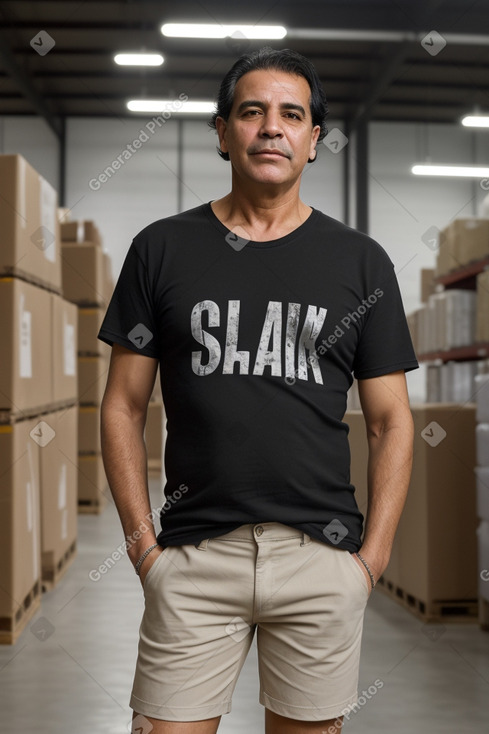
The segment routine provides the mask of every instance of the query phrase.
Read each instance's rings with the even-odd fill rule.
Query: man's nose
[[[280,116],[272,113],[267,113],[269,114],[264,115],[260,133],[265,137],[273,138],[274,137],[281,137],[283,133]]]

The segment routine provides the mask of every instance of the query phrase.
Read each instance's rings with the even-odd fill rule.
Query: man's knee
[[[343,720],[343,716],[339,716],[333,719],[318,721],[305,721],[284,717],[265,708],[265,734],[341,734]]]
[[[176,722],[156,719],[133,712],[132,726],[131,730],[132,734],[216,734],[221,717],[221,715],[210,719],[188,722]]]

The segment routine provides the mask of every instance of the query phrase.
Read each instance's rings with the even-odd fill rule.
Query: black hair
[[[290,49],[275,50],[270,47],[264,47],[256,51],[241,56],[227,73],[221,83],[217,100],[217,108],[208,124],[211,128],[216,129],[216,118],[220,117],[227,121],[233,104],[235,87],[240,78],[245,74],[251,71],[272,69],[304,77],[308,83],[311,91],[310,102],[310,108],[313,126],[320,125],[319,143],[328,133],[325,121],[328,114],[328,103],[317,72],[313,64],[301,54]],[[229,155],[217,147],[218,153],[224,160],[229,161]]]

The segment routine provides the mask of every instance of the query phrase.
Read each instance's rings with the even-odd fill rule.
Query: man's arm
[[[360,552],[370,567],[376,581],[383,573],[389,561],[394,538],[406,497],[411,474],[414,430],[404,371],[400,371],[373,378],[358,381],[360,399],[366,423],[369,450],[368,469],[368,505],[363,545]]]
[[[127,554],[134,565],[147,548],[157,541],[152,520],[147,518],[151,511],[147,479],[147,458],[144,433],[148,404],[154,384],[159,361],[113,344],[108,379],[101,407],[101,443],[103,460],[108,481],[121,521],[125,537],[132,542]],[[141,582],[160,551],[155,548],[141,564]],[[148,529],[138,538],[138,529],[142,522]]]

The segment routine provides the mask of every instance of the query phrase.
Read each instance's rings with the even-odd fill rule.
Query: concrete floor
[[[132,713],[128,705],[136,657],[138,629],[143,607],[142,590],[127,559],[123,558],[98,582],[91,581],[87,573],[99,565],[123,540],[115,507],[111,502],[101,516],[79,515],[79,541],[77,557],[58,587],[43,596],[41,608],[14,646],[0,646],[0,730],[7,732],[46,734],[121,734],[127,732]],[[365,622],[359,690],[368,689],[378,678],[384,684],[343,727],[346,733],[435,734],[478,734],[489,731],[489,633],[482,632],[476,624],[426,626],[377,590],[369,600]],[[222,718],[218,734],[258,734],[263,732],[264,709],[258,702],[258,684],[256,646],[254,641],[234,693],[232,712]],[[159,480],[151,480],[152,506],[159,506]],[[31,629],[35,622],[46,630],[44,640]]]

